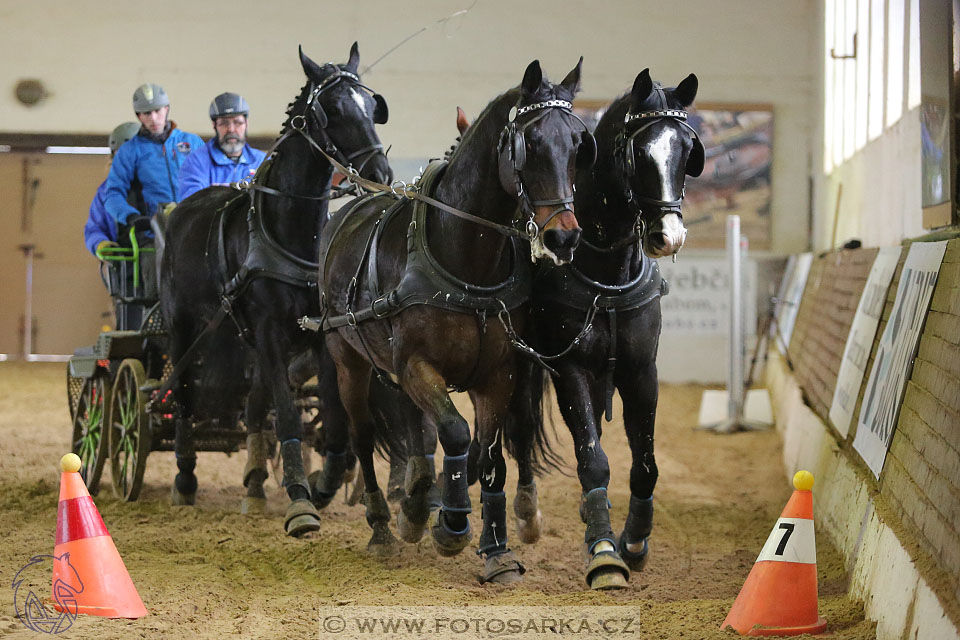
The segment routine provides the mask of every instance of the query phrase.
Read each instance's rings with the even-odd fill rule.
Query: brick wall
[[[814,259],[800,307],[789,350],[796,377],[809,405],[821,416],[827,417],[832,400],[843,352],[857,306],[878,249],[834,251]]]
[[[930,568],[941,596],[960,600],[960,238],[949,241],[902,404],[898,422],[879,483],[881,499],[898,521],[890,523],[917,556],[918,563]],[[877,251],[861,250],[827,254],[813,262],[789,348],[795,375],[809,404],[826,425],[844,345],[860,295]],[[859,417],[866,382],[874,361],[879,340],[889,318],[908,251],[905,247],[893,278],[868,361],[854,414]],[[856,419],[846,440],[841,445],[858,457],[852,446],[856,430]],[[863,466],[864,476],[872,483],[873,475]]]

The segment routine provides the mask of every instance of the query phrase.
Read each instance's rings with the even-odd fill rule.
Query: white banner
[[[911,245],[902,272],[893,308],[882,335],[866,388],[854,442],[854,447],[878,479],[894,432],[907,379],[910,372],[918,341],[946,247],[946,241],[928,243],[916,242]]]
[[[876,256],[858,304],[844,350],[833,398],[829,413],[830,420],[843,437],[847,436],[867,363],[887,296],[887,292],[901,254],[901,247],[882,247]]]
[[[781,288],[781,294],[776,318],[779,337],[775,336],[775,341],[781,353],[785,353],[791,338],[812,262],[813,253],[805,253],[797,256],[792,269],[784,274],[784,284]]]
[[[757,561],[775,561],[808,564],[816,564],[816,554],[814,524],[812,520],[796,518],[779,518],[758,556]]]
[[[675,263],[664,259],[660,261],[660,271],[669,284],[669,294],[661,299],[663,334],[729,335],[729,261],[722,258],[698,258],[687,255]],[[743,282],[741,288],[744,307],[742,317],[747,336],[754,334],[756,323],[756,263],[748,261],[741,264]]]

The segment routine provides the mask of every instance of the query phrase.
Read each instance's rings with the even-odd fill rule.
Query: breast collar
[[[424,305],[462,313],[479,313],[484,315],[514,309],[529,300],[532,275],[530,265],[523,255],[523,247],[517,238],[509,237],[512,261],[510,275],[503,282],[490,286],[475,285],[461,280],[446,270],[436,260],[428,246],[426,230],[429,205],[422,201],[415,201],[407,231],[407,262],[399,284],[389,292],[380,293],[377,271],[377,251],[382,234],[392,218],[405,209],[410,199],[400,197],[380,215],[372,230],[356,273],[346,293],[346,313],[335,316],[327,315],[328,307],[324,304],[324,316],[319,322],[325,332],[344,326],[354,326],[367,320],[387,318],[415,305]],[[433,161],[425,170],[419,184],[423,192],[431,194],[446,168],[446,161]],[[357,283],[365,271],[366,291],[373,301],[370,305],[359,310],[355,308],[357,300]],[[352,214],[352,209],[370,199],[364,198],[356,201],[340,218],[341,223]],[[341,227],[337,227],[330,242],[332,246]],[[311,328],[310,320],[304,320],[304,326]],[[394,198],[389,195],[380,195],[375,198]]]

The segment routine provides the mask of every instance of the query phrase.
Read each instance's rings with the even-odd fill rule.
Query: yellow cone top
[[[78,472],[81,467],[81,459],[75,453],[67,453],[60,459],[60,465],[63,472]]]
[[[793,483],[796,490],[808,491],[812,489],[814,485],[814,476],[808,471],[804,470],[800,470],[793,476]]]

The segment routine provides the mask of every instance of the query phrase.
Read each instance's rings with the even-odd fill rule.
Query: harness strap
[[[614,375],[617,357],[617,312],[615,307],[607,307],[607,314],[609,325],[610,336],[608,350],[607,366],[605,373],[605,415],[607,422],[612,421],[613,416],[612,401],[614,389]]]

